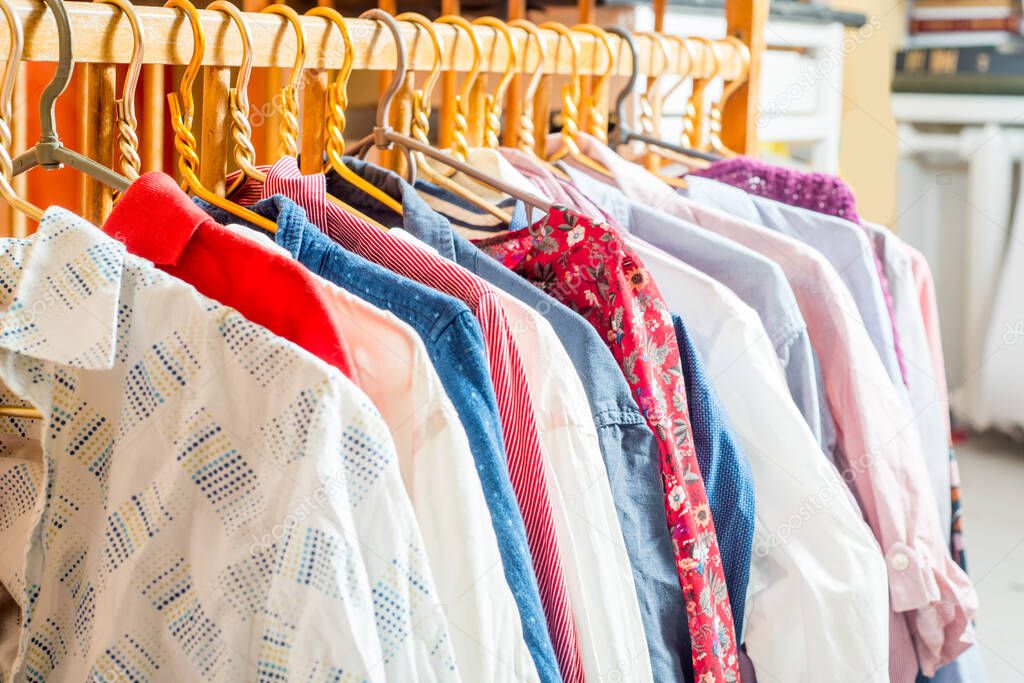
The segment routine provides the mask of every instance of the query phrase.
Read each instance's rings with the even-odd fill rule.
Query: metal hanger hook
[[[570,51],[570,81],[574,100],[578,100],[580,93],[580,81],[581,77],[579,72],[578,57],[578,46],[573,35],[565,25],[554,21],[548,21],[539,25],[539,29],[545,29],[553,31],[559,35],[560,39],[556,48],[556,55],[561,43],[561,39],[564,39],[568,46]]]
[[[360,19],[374,20],[382,22],[391,34],[395,44],[396,56],[396,67],[391,81],[382,96],[377,109],[376,122],[374,133],[374,144],[380,148],[385,149],[390,148],[392,143],[388,141],[385,133],[390,130],[390,107],[394,98],[402,88],[405,81],[407,70],[407,46],[401,33],[401,28],[393,16],[382,10],[375,8],[366,11],[360,15]]]
[[[70,22],[63,0],[44,0],[54,16],[58,37],[58,64],[53,78],[44,89],[40,101],[40,111],[41,143],[58,142],[59,138],[55,124],[55,104],[66,89],[72,77],[75,64],[73,38]]]
[[[426,106],[429,107],[431,94],[442,69],[443,52],[441,42],[431,21],[421,14],[414,12],[406,12],[396,16],[397,21],[403,21],[414,24],[419,29],[423,29],[429,37],[434,53],[434,59],[426,79],[420,89]]]
[[[633,34],[626,29],[619,27],[611,27],[608,32],[621,38],[620,47],[626,46],[631,57],[631,72],[625,85],[616,97],[614,109],[616,118],[615,127],[612,132],[616,144],[625,144],[629,137],[630,128],[626,122],[625,110],[626,102],[635,91],[639,80],[639,49]]]
[[[455,29],[457,35],[460,28],[467,33],[472,50],[473,58],[470,67],[460,89],[459,96],[464,102],[468,102],[472,87],[479,75],[482,58],[480,45],[472,26],[465,18],[455,15],[446,15],[437,19],[435,23],[442,23],[452,25]]]

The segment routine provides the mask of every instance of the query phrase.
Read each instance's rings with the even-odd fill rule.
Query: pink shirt
[[[890,672],[892,683],[914,683],[919,667],[929,677],[973,643],[971,620],[978,603],[971,581],[949,555],[921,449],[915,431],[909,428],[914,418],[899,397],[870,341],[853,299],[834,269],[818,252],[789,237],[684,198],[667,185],[651,182],[651,176],[602,145],[590,144],[586,152],[613,171],[616,185],[633,200],[653,205],[666,212],[734,240],[777,262],[787,276],[806,322],[812,345],[821,365],[827,397],[836,422],[841,453],[841,474],[853,491],[883,551],[888,566],[892,614]]]
[[[908,244],[901,242],[911,258],[911,270],[918,289],[919,301],[931,357],[933,376],[943,398],[948,395],[938,309],[932,273],[926,259],[922,253]],[[949,421],[949,410],[944,410],[947,434],[951,431]]]

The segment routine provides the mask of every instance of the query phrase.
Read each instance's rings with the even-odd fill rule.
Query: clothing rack
[[[129,63],[133,41],[129,20],[120,9],[107,3],[65,2],[74,38],[74,59],[87,74],[78,105],[88,134],[82,152],[104,166],[114,165],[116,65]],[[747,69],[735,46],[721,40],[708,43],[688,39],[686,47],[692,56],[689,78],[730,80],[746,75],[747,81],[725,104],[723,139],[738,153],[753,153],[756,147],[755,113],[768,0],[727,0],[728,33],[750,47],[751,59]],[[199,174],[209,189],[223,190],[232,139],[225,123],[230,120],[228,96],[232,66],[238,66],[242,57],[242,39],[229,17],[222,12],[199,10],[206,39],[202,81],[203,99],[196,123],[202,151]],[[135,8],[146,38],[143,60],[148,78],[157,71],[151,65],[187,65],[192,53],[193,37],[188,21],[179,9],[141,6]],[[307,47],[302,94],[305,112],[323,112],[328,94],[327,71],[341,66],[344,53],[337,27],[322,18],[302,17]],[[275,14],[244,12],[253,38],[253,67],[291,68],[295,55],[295,33],[284,17]],[[23,22],[25,38],[24,61],[56,62],[59,56],[55,19],[40,0],[11,0]],[[387,72],[396,66],[392,37],[385,28],[370,21],[346,18],[354,54],[353,69]],[[468,70],[473,55],[469,44],[452,25],[435,24],[443,49],[443,75]],[[473,26],[482,53],[481,73],[504,72],[510,58],[502,36],[487,26]],[[575,30],[580,74],[601,74],[609,67],[603,45],[595,36]],[[409,49],[409,71],[425,71],[434,63],[430,41],[410,23],[402,22],[403,36]],[[542,28],[546,57],[542,70],[547,78],[570,74],[570,51],[558,48],[559,34]],[[111,210],[112,192],[94,180],[86,179],[85,218],[98,222]],[[303,149],[322,150],[325,133],[321,116],[302,116]],[[611,75],[626,76],[633,70],[627,47],[615,35],[610,37],[614,58]],[[642,75],[662,66],[648,37],[638,36]],[[150,131],[144,134],[141,155],[151,171],[160,151],[150,148],[162,142]],[[549,84],[545,82],[538,91],[537,118],[548,112]],[[518,126],[518,101],[507,110],[506,136]],[[521,29],[511,28],[518,52],[526,49],[527,35]],[[147,110],[162,109],[162,99],[146,88]],[[676,64],[681,45],[672,41],[669,64]],[[587,0],[580,5],[581,20],[594,16]],[[609,93],[601,93],[599,108],[607,117]],[[0,30],[0,50],[8,49],[8,33]],[[455,0],[446,0],[445,11],[459,8]],[[658,17],[664,14],[664,1],[655,5]],[[474,90],[474,98],[483,97],[483,86]],[[517,90],[512,87],[509,102],[515,101]]]

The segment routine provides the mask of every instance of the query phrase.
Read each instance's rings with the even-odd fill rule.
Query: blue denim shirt
[[[729,287],[738,297],[757,312],[783,367],[788,386],[794,401],[827,455],[831,458],[835,452],[836,440],[835,426],[823,388],[823,382],[802,315],[786,277],[777,264],[745,247],[657,209],[630,200],[619,190],[571,168],[566,168],[579,189],[583,191],[626,230]]]
[[[686,609],[675,568],[672,546],[665,515],[657,442],[633,399],[626,380],[596,330],[574,312],[483,253],[453,230],[448,220],[431,209],[408,184],[387,171],[365,163],[346,159],[352,169],[392,195],[403,197],[404,228],[438,252],[536,310],[547,319],[566,348],[585,389],[598,432],[599,441],[634,578],[655,681],[685,681],[684,674],[692,669]],[[340,180],[328,173],[328,191],[347,202],[355,202],[373,218],[381,217]],[[443,197],[461,210],[480,211],[441,189],[423,184],[434,196]],[[526,214],[521,205],[514,210],[514,227],[525,227]]]
[[[276,241],[311,271],[380,308],[389,311],[414,328],[423,341],[445,389],[465,428],[497,537],[506,579],[516,600],[526,641],[542,681],[549,682],[561,681],[528,548],[524,523],[509,479],[499,416],[486,358],[482,332],[470,309],[462,302],[392,272],[342,248],[308,222],[304,209],[279,194],[248,208],[277,223]],[[221,223],[241,223],[238,218],[199,200],[195,202]]]
[[[673,314],[673,323],[680,353],[695,452],[705,485],[720,551],[737,637],[741,642],[745,600],[750,572],[750,562],[755,522],[755,503],[753,479],[748,460],[733,430],[704,367],[698,351],[688,335],[681,317]]]

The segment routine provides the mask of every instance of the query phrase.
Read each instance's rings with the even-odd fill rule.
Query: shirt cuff
[[[926,556],[899,542],[890,545],[885,555],[893,612],[905,612],[922,608],[940,599],[940,591],[932,568]]]

